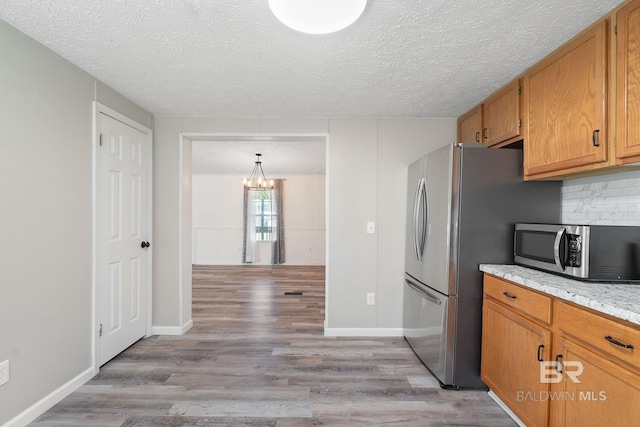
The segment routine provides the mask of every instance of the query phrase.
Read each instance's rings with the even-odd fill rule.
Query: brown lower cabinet
[[[483,380],[496,395],[528,426],[605,426],[610,427],[640,425],[640,327],[555,298],[485,273],[484,287],[483,332],[481,374]],[[549,298],[548,314],[544,304],[540,304],[541,298]]]

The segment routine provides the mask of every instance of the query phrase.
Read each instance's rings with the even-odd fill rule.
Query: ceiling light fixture
[[[274,188],[274,180],[267,181],[264,174],[260,157],[261,159],[262,154],[256,152],[257,159],[255,163],[254,167],[249,178],[243,179],[243,184],[246,189],[259,189],[263,190],[269,188]]]
[[[285,25],[297,31],[310,34],[326,34],[339,31],[354,23],[360,16],[365,8],[367,0],[268,0],[269,6],[276,17]]]

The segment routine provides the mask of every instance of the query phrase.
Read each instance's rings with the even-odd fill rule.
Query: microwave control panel
[[[568,253],[566,267],[574,267],[578,268],[581,267],[582,249],[582,236],[578,235],[571,234],[567,234]]]

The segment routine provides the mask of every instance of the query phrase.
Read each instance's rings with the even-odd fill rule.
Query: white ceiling
[[[386,116],[455,117],[464,112],[621,2],[614,0],[370,0],[361,18],[352,26],[335,34],[319,36],[298,33],[281,25],[268,9],[267,0],[82,0],[1,0],[0,18],[42,43],[156,115],[228,116]]]
[[[309,35],[295,32],[279,23],[268,8],[267,0],[1,0],[0,17],[156,115],[239,117],[365,117],[457,117],[619,4],[620,0],[370,0],[362,16],[353,26],[331,35]],[[268,176],[291,173],[322,173],[325,169],[324,139],[300,141],[247,138],[194,143],[193,170],[197,173],[250,173],[257,152],[263,153],[263,166]]]
[[[286,174],[325,174],[326,165],[325,138],[321,137],[239,137],[233,138],[232,137],[209,138],[203,141],[192,141],[192,173],[231,174],[241,174],[248,177],[252,170],[256,159],[256,153],[262,154],[261,160],[266,179],[274,179]]]

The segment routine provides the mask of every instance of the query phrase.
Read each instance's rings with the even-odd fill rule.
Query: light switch
[[[375,234],[375,222],[367,222],[367,234]]]

